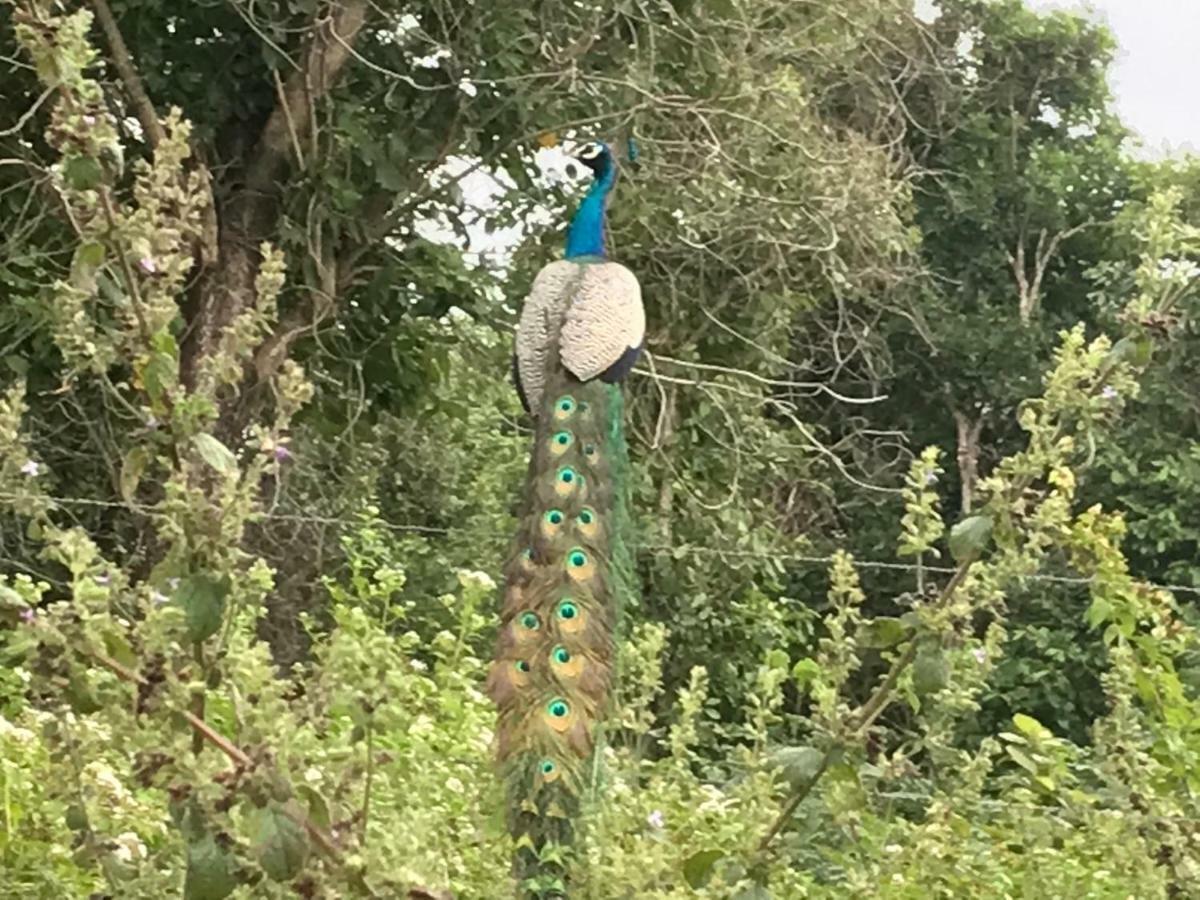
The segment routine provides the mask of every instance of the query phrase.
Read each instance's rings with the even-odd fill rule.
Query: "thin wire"
[[[102,508],[126,510],[150,517],[165,518],[169,515],[154,507],[132,502],[128,503],[84,498],[70,498],[47,495],[40,495],[53,504],[66,507]],[[290,522],[350,526],[363,525],[362,520],[356,520],[324,516],[263,512],[250,515],[251,521],[269,520]],[[450,529],[428,526],[395,524],[380,520],[382,525],[394,531],[407,532],[419,532],[446,535],[450,534]],[[9,494],[0,492],[0,501],[9,502],[30,499],[25,495]]]
[[[639,549],[659,553],[685,554],[726,558],[769,559],[812,565],[827,566],[834,561],[834,556],[820,556],[769,551],[736,550],[695,544],[639,544]],[[152,517],[165,518],[167,514],[154,507],[141,504],[90,499],[47,496],[47,500],[62,506],[120,509]],[[364,520],[327,516],[263,512],[252,515],[252,522],[261,520],[329,525],[350,528],[363,526]],[[919,569],[925,572],[950,575],[958,570],[954,567],[853,558],[855,568],[905,572],[914,572]],[[469,529],[450,529],[441,527],[389,522],[381,518],[369,522],[398,533],[413,533],[444,536],[457,532],[468,533]],[[1078,586],[1088,586],[1095,580],[1090,577],[1034,573],[1022,576],[1019,580]],[[1138,586],[1200,596],[1200,587],[1140,580],[1135,582]],[[0,492],[0,501],[8,502],[29,499],[22,495]]]
[[[1079,810],[1066,809],[1061,807],[995,798],[981,797],[973,802],[978,807],[989,807],[995,810],[1014,809],[1052,814],[1065,818],[1072,815],[1089,814],[1110,814],[1140,821],[1163,821],[1195,823],[1200,822],[1198,818],[1185,815],[1159,815],[1137,810],[1124,810],[1111,807],[1092,807]],[[882,791],[874,794],[875,798],[886,800],[929,801],[946,799],[944,795],[905,791]]]

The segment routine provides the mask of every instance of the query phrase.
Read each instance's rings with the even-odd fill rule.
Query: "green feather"
[[[580,384],[552,361],[547,374],[543,406],[538,415],[520,525],[506,571],[500,631],[487,690],[498,706],[497,757],[509,794],[509,828],[516,841],[515,872],[525,897],[565,897],[571,846],[610,699],[614,659],[614,633],[622,605],[632,592],[633,564],[627,542],[627,450],[622,429],[623,405],[620,387],[597,381]]]

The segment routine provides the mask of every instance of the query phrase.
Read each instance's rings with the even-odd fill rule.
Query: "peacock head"
[[[596,180],[601,180],[610,174],[615,164],[610,147],[605,142],[596,141],[587,144],[576,153],[574,157],[591,170]]]

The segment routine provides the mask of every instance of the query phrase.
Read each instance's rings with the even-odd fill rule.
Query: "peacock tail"
[[[546,371],[544,402],[538,416],[517,540],[506,568],[500,634],[487,689],[499,708],[497,755],[510,795],[508,825],[517,842],[516,875],[531,896],[562,896],[565,890],[567,857],[613,680],[614,634],[622,598],[631,589],[632,565],[627,543],[627,450],[622,429],[623,401],[620,386],[599,381],[581,382],[553,365]]]
[[[566,897],[570,854],[614,680],[615,635],[622,601],[634,588],[632,557],[629,546],[628,458],[623,429],[623,399],[619,383],[632,367],[644,341],[644,318],[638,281],[627,268],[604,258],[604,211],[616,170],[607,146],[596,143],[579,156],[597,176],[569,229],[566,259],[550,263],[539,272],[522,309],[513,362],[517,390],[535,425],[517,535],[505,569],[500,627],[487,689],[498,708],[495,754],[509,793],[508,826],[516,841],[514,869],[524,897]]]

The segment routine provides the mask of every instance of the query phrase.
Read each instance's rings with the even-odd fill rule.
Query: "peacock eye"
[[[578,408],[581,413],[586,412],[589,407],[588,401],[579,401]]]
[[[564,414],[569,414],[575,409],[576,405],[575,401],[571,396],[566,396],[559,399],[556,404],[558,411]]]
[[[596,455],[596,449],[594,445],[589,443],[584,445],[583,449],[584,455],[590,458]]]
[[[528,661],[520,660],[515,663],[516,670],[522,673],[528,673],[531,671],[531,667]]]
[[[558,645],[552,652],[553,659],[560,664],[565,664],[569,662],[571,658],[569,651],[564,646]]]
[[[578,517],[580,523],[584,525],[591,525],[595,520],[595,516],[592,510],[588,509],[584,509],[580,513]]]
[[[575,482],[578,476],[576,472],[571,467],[565,467],[559,471],[558,476],[559,480],[564,484],[571,484]]]
[[[554,762],[548,759],[545,759],[540,764],[540,770],[542,775],[550,775],[556,770],[556,766]]]
[[[561,719],[566,717],[570,711],[569,704],[563,699],[557,698],[547,703],[547,711],[552,717]]]
[[[566,431],[560,431],[554,435],[553,439],[556,445],[563,447],[567,446],[571,443],[572,439],[570,432]]]
[[[564,519],[564,514],[560,511],[556,509],[552,509],[545,514],[545,521],[552,525],[558,525],[562,523]]]
[[[557,613],[560,619],[567,620],[573,620],[578,614],[578,607],[572,602],[568,600],[562,600],[558,606]]]
[[[573,550],[568,556],[568,561],[569,565],[575,568],[583,567],[587,562],[587,555],[581,550]]]
[[[537,615],[531,611],[527,611],[520,616],[520,623],[522,627],[528,630],[538,630],[540,623]]]

